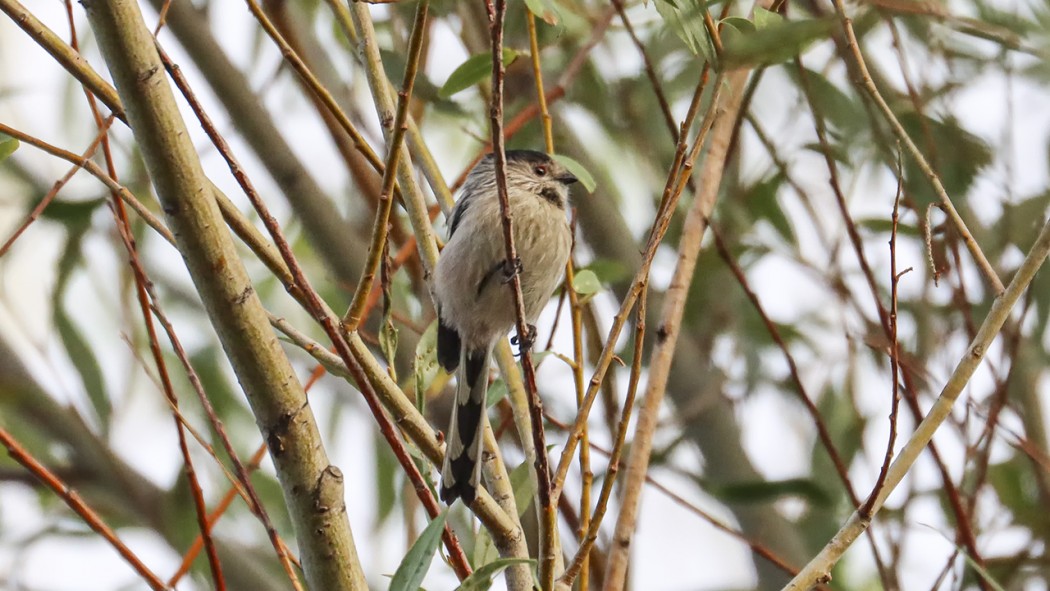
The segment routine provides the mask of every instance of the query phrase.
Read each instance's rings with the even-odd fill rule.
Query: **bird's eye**
[[[534,171],[537,176],[542,177],[546,176],[548,174],[548,170],[547,166],[543,165],[538,165],[534,167]]]

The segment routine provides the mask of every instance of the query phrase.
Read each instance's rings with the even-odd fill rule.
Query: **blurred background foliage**
[[[915,161],[902,153],[886,122],[858,88],[831,5],[818,0],[791,0],[752,15],[746,3],[707,3],[721,30],[721,68],[753,67],[713,220],[725,252],[707,234],[689,299],[650,476],[796,569],[821,548],[854,507],[799,396],[812,398],[859,499],[871,490],[885,451],[891,396],[889,344],[877,307],[889,308],[891,212],[899,190],[901,209],[896,251],[900,280],[899,315],[902,379],[899,429],[905,437],[942,387],[993,299]],[[198,532],[167,405],[157,387],[123,246],[115,231],[106,189],[81,173],[0,258],[0,423],[159,565],[172,570]],[[594,272],[601,286],[589,303],[586,348],[596,352],[636,269],[675,149],[674,137],[713,46],[695,0],[612,3],[570,0],[511,2],[506,22],[506,120],[536,104],[525,15],[526,4],[543,17],[538,37],[557,150],[581,163],[597,180],[594,192],[576,191],[577,262]],[[1004,0],[911,1],[877,0],[849,6],[875,85],[932,166],[999,276],[1008,281],[1046,218],[1050,194],[1048,178],[1050,9],[1044,2]],[[1050,576],[1050,459],[1047,434],[1050,275],[1043,270],[924,459],[834,573],[834,589],[1045,589]],[[240,2],[172,2],[159,40],[178,62],[290,237],[314,284],[335,310],[346,309],[363,263],[379,179],[325,117]],[[483,2],[434,1],[412,113],[449,184],[465,170],[488,138],[488,24]],[[402,473],[348,383],[324,376],[312,391],[335,462],[348,473],[348,501],[370,584],[381,589],[425,521]],[[648,489],[632,568],[634,589],[780,588],[785,572],[694,512],[675,518],[689,532],[686,564],[658,558],[678,534],[646,523],[676,502],[658,489]],[[0,586],[15,589],[63,589],[46,571],[77,564],[74,541],[91,535],[82,522],[10,460],[0,459]],[[80,153],[97,133],[79,86],[5,17],[0,22],[0,121]],[[261,443],[254,421],[176,252],[133,216],[141,257],[214,405],[244,458]],[[380,154],[383,143],[358,53],[325,2],[268,0],[264,7]],[[232,589],[285,588],[264,532],[239,500],[213,530]],[[0,239],[7,240],[67,168],[27,146],[7,144],[0,172]],[[410,260],[391,281],[393,371],[411,393],[415,345],[434,314],[417,264]],[[406,1],[371,7],[389,79],[400,81],[415,3]],[[322,333],[246,248],[242,251],[266,307],[323,342]],[[120,180],[158,214],[144,166],[128,131],[118,124],[110,131]],[[570,424],[575,415],[570,373],[556,357],[545,357],[539,385],[553,419]],[[608,447],[630,369],[613,371],[590,421],[592,442]],[[655,262],[649,308],[654,327],[683,222],[676,217]],[[195,122],[189,124],[210,177],[247,213],[250,208]],[[293,539],[273,471],[266,462],[253,480],[285,539]],[[227,488],[221,471],[198,445],[194,451],[209,507]],[[71,33],[61,1],[29,4],[29,9],[64,39]],[[135,588],[134,575],[119,568],[104,576],[85,569],[82,589]],[[511,137],[507,147],[542,147],[541,120],[533,115]],[[83,15],[75,5],[71,14],[85,57],[105,72]],[[187,416],[212,439],[183,374],[172,372]],[[774,338],[731,268],[736,265],[780,335]],[[396,208],[391,253],[406,244],[412,229]],[[568,317],[559,321],[553,351],[571,354]],[[522,463],[516,436],[507,428],[501,443],[512,466]],[[310,357],[287,345],[304,382],[315,369]],[[436,563],[429,588],[452,588],[451,570]],[[448,402],[433,391],[432,422],[443,429]],[[198,561],[187,589],[210,586],[204,560]],[[380,360],[380,316],[378,307],[366,329]],[[464,534],[469,557],[487,561],[484,549]],[[593,454],[596,485],[606,476],[605,456]],[[540,343],[548,342],[554,305],[542,321]],[[154,25],[162,0],[149,0],[146,20]],[[804,391],[791,378],[785,350],[797,365]],[[37,547],[62,550],[21,564]],[[570,474],[567,496],[579,495],[580,474]],[[565,509],[564,538],[571,539],[573,510]],[[508,416],[504,401],[496,402],[493,420]],[[548,439],[557,446],[563,432],[551,426]],[[468,515],[453,512],[460,533]],[[609,544],[602,535],[595,563]]]

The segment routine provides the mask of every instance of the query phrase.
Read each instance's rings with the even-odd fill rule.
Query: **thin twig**
[[[419,472],[418,468],[405,449],[389,419],[384,413],[372,388],[336,326],[340,323],[309,284],[278,224],[230,151],[229,147],[188,89],[183,80],[180,88],[190,103],[206,132],[225,160],[263,222],[279,252],[293,282],[286,287],[297,294],[306,307],[328,334],[365,398],[384,436],[409,478],[432,519],[440,513],[440,508]],[[446,527],[444,537],[458,575],[463,579],[470,574],[469,566],[451,529]]]
[[[550,154],[554,154],[554,146],[551,115],[548,110],[544,88],[536,21],[535,16],[531,10],[526,10],[526,18],[530,47],[531,61],[535,86],[537,91],[537,104],[540,112],[541,122],[546,150]]]
[[[627,433],[642,372],[648,291],[647,286],[643,284],[636,311],[634,342],[634,350],[628,387],[617,429],[615,442],[609,456],[608,467],[590,523],[581,539],[580,545],[575,556],[559,580],[566,585],[572,585],[574,579],[579,573],[581,589],[588,589],[584,585],[587,569],[587,561],[592,547],[597,540],[601,525],[607,510],[613,487],[619,472],[621,456],[626,440]],[[590,447],[586,438],[581,438],[582,446]]]
[[[536,385],[535,369],[532,360],[530,344],[531,339],[524,307],[520,275],[516,273],[511,276],[510,284],[515,308],[517,337],[521,345],[519,350],[532,422],[532,438],[536,453],[535,469],[540,511],[540,551],[539,562],[540,586],[545,591],[552,589],[555,575],[553,571],[557,531],[556,524],[556,505],[551,502],[551,482],[543,423],[543,409]],[[518,257],[514,239],[506,179],[506,160],[503,129],[503,106],[504,66],[502,58],[504,17],[506,9],[506,0],[490,0],[485,4],[490,10],[490,25],[492,56],[492,100],[490,119],[497,191],[500,208],[507,267],[512,269]]]
[[[149,346],[157,371],[162,391],[177,415],[178,401],[153,323],[147,288],[151,283],[138,257],[137,249],[124,203],[116,191],[111,191],[112,211],[117,228],[128,255],[135,286],[136,296],[146,329]],[[176,416],[175,420],[179,449],[182,455],[184,471],[193,502],[200,535],[204,544],[214,585],[220,591],[224,591],[226,587],[219,558],[208,524],[206,503],[190,454],[183,425]],[[99,138],[110,179],[119,180],[108,138],[108,129],[114,120],[113,116],[103,119],[95,97],[86,86],[81,86],[99,134]],[[72,2],[68,0],[64,2],[68,26],[70,30],[70,47],[79,52]]]
[[[548,107],[565,96],[567,90],[572,84],[586,60],[590,51],[604,38],[615,12],[611,6],[593,25],[591,36],[577,51],[558,79],[556,85],[545,93],[545,102]],[[505,140],[509,139],[522,129],[526,123],[541,114],[539,103],[531,103],[505,123],[503,130]],[[463,185],[470,170],[488,153],[494,149],[492,142],[488,141],[484,144],[471,161],[449,187],[452,192],[457,191]]]
[[[76,173],[81,170],[81,166],[73,165],[66,174],[54,183],[52,187],[39,203],[34,207],[23,222],[0,247],[0,258],[4,255],[24,232],[34,223],[62,189]],[[92,158],[105,137],[111,124],[114,120],[114,116],[110,116],[105,121],[94,139],[81,156],[82,161]]]
[[[98,514],[84,502],[78,493],[37,460],[4,429],[0,426],[0,443],[5,447],[12,458],[27,469],[62,500],[92,529],[108,541],[149,586],[156,591],[167,591],[171,588],[167,585],[140,560],[137,555],[118,538],[115,532],[106,525]]]
[[[867,500],[859,509],[861,514],[870,517],[873,503],[885,482],[887,472],[891,463],[897,435],[897,426],[900,397],[899,384],[900,365],[898,331],[898,289],[901,276],[913,270],[910,266],[898,275],[897,270],[897,237],[899,218],[899,207],[903,189],[902,163],[898,159],[898,184],[891,217],[891,237],[889,242],[890,256],[891,305],[889,317],[891,332],[890,359],[891,363],[891,411],[889,417],[890,426],[886,449],[879,475]]]
[[[1013,307],[1029,285],[1050,251],[1050,220],[1048,220],[1003,294],[995,299],[977,334],[945,385],[933,406],[907,442],[899,452],[888,473],[883,486],[871,506],[871,517],[876,514],[892,491],[897,487],[932,438],[938,428],[950,414],[954,403],[982,361],[987,350],[1008,318]],[[794,591],[809,589],[813,584],[826,580],[832,567],[870,523],[871,519],[856,510],[838,532],[784,589]]]
[[[850,213],[838,177],[838,166],[832,154],[825,122],[811,89],[808,74],[803,66],[800,58],[795,58],[796,66],[799,72],[800,85],[812,112],[818,141],[829,173],[829,183],[835,197],[837,207],[846,229],[847,234],[868,288],[883,331],[887,339],[893,340],[889,314],[881,300],[881,292],[864,251],[862,238]],[[983,563],[972,528],[956,487],[935,443],[931,441],[928,449],[939,471],[946,494],[956,518],[956,524],[967,553],[979,564]],[[917,422],[922,420],[923,414],[917,399],[918,392],[912,372],[903,367],[901,374],[905,387],[905,398],[912,415]],[[872,551],[883,582],[889,582],[890,572],[882,564],[877,545],[872,544]]]
[[[81,168],[103,183],[107,188],[118,193],[125,202],[134,209],[140,217],[170,243],[174,244],[174,238],[164,223],[143,205],[129,190],[112,179],[94,162],[70,151],[59,148],[40,139],[0,122],[0,132],[77,166]]]
[[[255,0],[245,0],[250,11],[265,31],[278,47],[282,55],[307,86],[330,111],[343,129],[353,141],[355,146],[374,168],[380,173],[384,172],[384,163],[373,150],[332,96],[323,86],[290,45],[286,41]]]
[[[654,222],[643,254],[642,261],[614,318],[588,386],[588,390],[561,454],[554,480],[554,494],[556,501],[566,477],[593,403],[615,354],[615,346],[619,336],[644,287],[648,282],[648,274],[659,246],[669,227],[672,216],[687,178],[678,183],[680,177],[688,177],[699,152],[698,148],[691,151],[693,160],[682,162],[669,172],[661,201],[662,205]],[[698,110],[690,109],[681,126],[682,132],[679,137],[679,152],[685,153],[685,142]],[[715,118],[712,109],[701,124],[696,142],[702,144]],[[720,92],[722,77],[718,76],[715,82],[714,101]],[[707,79],[702,75],[698,86],[704,85]],[[701,94],[699,87],[694,96]]]
[[[426,28],[429,0],[423,0],[418,3],[409,44],[408,55],[401,90],[398,94],[397,111],[393,122],[383,176],[379,205],[374,224],[372,238],[369,248],[369,256],[349,309],[343,319],[346,330],[351,331],[356,330],[362,319],[366,301],[372,289],[374,280],[387,240],[387,232],[394,199],[393,194],[402,142],[407,129],[407,117],[420,58],[423,38]]]
[[[834,443],[829,430],[814,401],[803,384],[798,366],[775,322],[770,318],[739,264],[731,254],[724,237],[717,226],[709,221],[708,226],[712,233],[717,251],[730,270],[745,293],[769,334],[783,354],[788,367],[789,374],[799,399],[802,403],[816,428],[818,436],[835,469],[837,475],[845,488],[853,507],[857,507],[860,503],[849,476],[846,464]]]
[[[869,73],[852,26],[852,20],[846,15],[843,0],[832,0],[845,33],[848,47],[851,51],[860,78],[859,83],[877,106],[891,126],[899,141],[903,143],[907,150],[929,181],[943,208],[969,250],[975,262],[991,288],[995,296],[1001,295],[1004,290],[1003,284],[951,201],[938,176],[914,143],[887,103],[880,94]]]
[[[649,54],[644,45],[637,35],[633,26],[627,15],[624,7],[623,0],[611,0],[625,28],[643,60],[644,71],[652,87],[666,124],[674,142],[678,142],[679,132],[668,100],[664,91],[655,67]]]

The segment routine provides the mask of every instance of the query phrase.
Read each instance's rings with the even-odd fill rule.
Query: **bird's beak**
[[[570,185],[579,181],[573,174],[566,172],[556,177],[558,181],[565,185]]]

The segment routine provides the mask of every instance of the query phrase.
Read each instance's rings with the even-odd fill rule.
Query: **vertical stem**
[[[378,210],[376,216],[368,258],[362,278],[358,285],[349,309],[344,318],[346,329],[350,331],[356,330],[361,321],[366,302],[373,286],[375,276],[384,252],[394,197],[394,189],[403,139],[407,130],[407,117],[421,52],[422,42],[426,28],[429,0],[421,0],[417,6],[409,47],[409,51],[401,90],[398,94],[397,109],[389,139]]]
[[[552,130],[552,119],[548,109],[544,87],[538,42],[537,28],[535,16],[530,10],[526,10],[527,25],[530,44],[531,61],[537,94],[538,105],[540,113],[546,152],[554,155],[554,144]]]
[[[556,545],[556,507],[551,500],[551,483],[543,423],[542,403],[537,393],[535,373],[530,349],[526,347],[529,330],[527,326],[519,274],[513,274],[510,284],[512,288],[517,321],[516,325],[522,364],[533,424],[532,436],[536,450],[535,470],[537,475],[539,504],[541,510],[539,571],[541,588],[546,591],[553,587],[554,575],[554,549]],[[502,58],[503,40],[503,28],[506,5],[506,0],[493,0],[488,6],[490,10],[489,14],[493,64],[492,69],[492,103],[490,111],[492,143],[495,162],[496,182],[508,265],[512,267],[517,257],[507,190],[505,149],[503,131],[503,107],[504,67]]]

